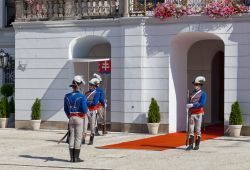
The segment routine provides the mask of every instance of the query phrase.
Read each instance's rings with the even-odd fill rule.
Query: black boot
[[[200,136],[197,136],[195,143],[195,146],[193,150],[198,150],[199,148],[200,140]]]
[[[98,130],[98,127],[96,127],[95,130],[95,136],[100,136],[100,134]]]
[[[94,138],[94,134],[91,134],[89,144],[87,145],[93,145]]]
[[[82,144],[85,144],[85,138],[82,138]]]
[[[74,151],[75,150],[71,148],[69,149],[70,157],[70,162],[75,162]]]
[[[191,135],[189,138],[189,145],[186,149],[186,151],[192,150],[193,148],[194,136]]]
[[[80,149],[75,149],[74,151],[75,159],[74,157],[74,162],[83,162],[83,160],[79,158],[80,153]]]

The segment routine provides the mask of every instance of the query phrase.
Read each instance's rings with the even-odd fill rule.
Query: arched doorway
[[[187,65],[187,86],[189,90],[192,90],[192,81],[198,76],[203,76],[207,79],[202,88],[206,92],[207,96],[206,104],[204,108],[205,109],[204,120],[203,124],[210,124],[219,123],[219,113],[224,115],[224,111],[220,108],[223,107],[224,109],[224,51],[224,45],[223,41],[219,40],[202,40],[194,43],[190,48],[188,52]],[[224,118],[222,118],[223,123]]]
[[[211,113],[211,100],[212,92],[211,90],[212,60],[215,54],[219,51],[224,51],[224,44],[220,37],[214,34],[201,32],[189,32],[187,33],[182,33],[178,34],[171,40],[170,49],[169,79],[169,132],[182,131],[186,129],[186,111],[185,107],[187,100],[187,89],[192,90],[192,81],[196,76],[200,75],[204,75],[207,80],[206,84],[204,87],[207,92],[208,90],[208,102],[206,106],[205,110],[207,114],[205,120],[206,123],[211,123],[212,118]],[[195,61],[195,65],[191,64]]]
[[[100,87],[102,88],[105,94],[105,99],[107,100],[106,121],[106,122],[110,122],[111,120],[111,73],[107,73],[103,74],[99,73],[99,68],[100,62],[105,62],[111,60],[111,45],[109,41],[103,37],[91,35],[92,36],[79,37],[74,39],[70,42],[69,49],[69,60],[72,61],[71,70],[72,68],[72,73],[75,75],[80,74],[78,75],[83,75],[86,82],[86,84],[84,87],[84,91],[88,90],[88,81],[92,78],[94,73],[100,74],[103,80],[103,81]]]

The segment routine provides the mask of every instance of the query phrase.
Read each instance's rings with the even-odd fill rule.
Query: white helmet
[[[204,76],[198,76],[198,78],[197,76],[193,82],[192,81],[193,85],[195,83],[202,85],[206,80]]]
[[[95,73],[94,72],[93,76],[98,79],[99,79],[99,82],[102,82],[102,80],[101,76]]]
[[[89,82],[90,85],[98,86],[99,82],[100,83],[99,79],[95,78],[92,78]]]
[[[85,82],[83,78],[84,77],[80,75],[76,75],[76,77],[75,75],[71,85],[70,86],[70,87],[75,86],[78,84],[81,84],[81,82],[84,86]]]

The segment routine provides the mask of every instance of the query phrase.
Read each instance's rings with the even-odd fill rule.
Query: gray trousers
[[[102,107],[98,109],[97,112],[97,118],[96,116],[97,121],[96,128],[97,126],[98,123],[104,125],[104,120],[105,122],[104,118],[105,114],[104,116],[104,108]]]
[[[76,149],[80,149],[81,147],[82,136],[83,128],[83,119],[77,116],[72,116],[71,118],[70,116],[69,123],[69,128],[70,132],[69,141],[69,148],[71,149],[75,148]]]
[[[190,131],[189,135],[192,136],[194,136],[194,129],[195,127],[196,135],[197,136],[201,136],[201,131],[202,119],[203,113],[199,114],[192,114],[190,117],[190,122],[189,133]]]
[[[95,123],[96,119],[96,115],[97,111],[96,110],[94,111],[88,111],[87,116],[88,117],[84,119],[83,124],[84,122],[83,133],[86,134],[87,134],[88,123],[90,124],[90,128],[91,134],[93,134],[96,132],[94,131],[96,122]]]

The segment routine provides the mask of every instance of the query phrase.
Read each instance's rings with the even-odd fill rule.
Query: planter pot
[[[158,133],[158,130],[160,123],[147,123],[149,134],[154,134],[154,135]]]
[[[29,121],[31,122],[31,129],[34,130],[39,130],[40,128],[40,126],[41,120],[33,120]]]
[[[241,132],[242,125],[229,125],[229,136],[235,137],[239,137]]]
[[[2,128],[6,128],[7,126],[8,118],[0,118],[0,127]]]

